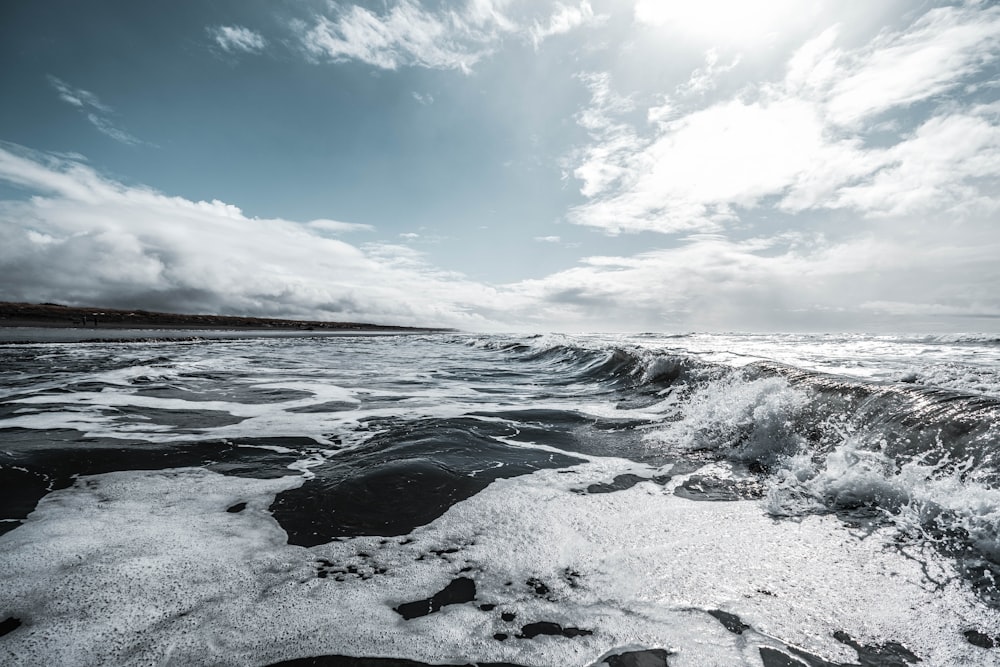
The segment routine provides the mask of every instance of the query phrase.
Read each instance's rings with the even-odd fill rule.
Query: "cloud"
[[[0,281],[5,299],[205,312],[323,318],[344,320],[482,328],[490,324],[486,314],[501,312],[509,305],[495,290],[429,267],[415,252],[404,259],[400,252],[370,252],[328,236],[330,232],[353,231],[367,227],[324,219],[302,224],[289,220],[248,217],[236,206],[216,200],[194,201],[112,181],[80,162],[3,143],[0,147],[0,180],[35,193],[30,199],[0,201]],[[477,313],[466,307],[471,303],[484,304]]]
[[[415,100],[422,105],[429,105],[434,103],[434,99],[432,95],[428,94],[423,94],[413,91],[412,95]]]
[[[569,221],[603,228],[610,232],[641,231],[678,232],[688,230],[714,230],[735,217],[732,206],[753,207],[764,197],[787,188],[796,176],[810,168],[824,142],[823,127],[812,108],[791,98],[766,103],[732,100],[660,124],[656,140],[643,144],[636,134],[621,126],[614,131],[611,142],[600,143],[574,173],[584,181],[580,192],[593,198],[591,202],[572,210]]]
[[[905,31],[882,34],[869,45],[855,52],[843,53],[831,47],[821,56],[830,62],[811,83],[825,95],[827,112],[834,123],[848,125],[887,110],[903,107],[946,93],[997,59],[1000,48],[1000,7],[995,6],[985,9],[970,7],[944,7],[930,10]]]
[[[408,66],[469,72],[475,64],[499,48],[504,37],[513,36],[532,42],[536,47],[548,37],[601,21],[586,0],[574,7],[560,3],[522,3],[517,16],[512,16],[510,0],[469,0],[457,6],[429,8],[416,0],[394,0],[378,12],[353,4],[330,2],[328,13],[315,15],[311,21],[293,23],[293,27],[309,57],[337,62],[357,60],[382,69],[393,70]],[[539,7],[551,12],[538,17]]]
[[[474,63],[489,52],[489,45],[496,40],[496,33],[509,30],[509,23],[493,7],[470,3],[463,10],[438,13],[426,10],[418,3],[410,0],[400,0],[380,15],[361,6],[334,4],[334,18],[320,15],[301,37],[307,52],[316,57],[324,57],[335,62],[357,60],[385,69],[395,69],[404,65],[414,65],[428,68],[469,70]]]
[[[553,243],[559,243],[562,239],[558,236],[537,236],[533,239],[538,242]]]
[[[50,83],[57,91],[61,99],[69,104],[78,108],[89,108],[98,110],[104,112],[110,112],[111,110],[100,102],[96,95],[88,91],[74,88],[57,78],[50,75],[48,79]]]
[[[635,104],[628,98],[615,94],[610,88],[610,76],[605,73],[585,73],[577,76],[591,92],[591,104],[579,112],[576,118],[579,125],[587,130],[593,141],[588,147],[570,158],[579,163],[573,170],[573,175],[583,182],[580,193],[591,198],[623,186],[625,180],[632,171],[631,162],[642,150],[644,143],[631,126],[617,119],[619,115],[631,112]]]
[[[325,219],[317,219],[305,223],[307,227],[318,232],[328,232],[334,234],[361,231],[374,231],[373,227],[367,224],[351,223]]]
[[[714,89],[719,75],[727,73],[737,67],[742,60],[742,56],[736,55],[729,64],[719,64],[719,54],[714,48],[707,51],[705,68],[700,68],[693,71],[688,81],[677,88],[677,95],[703,94]]]
[[[228,53],[259,53],[266,48],[267,42],[262,35],[248,28],[241,26],[220,26],[206,28],[208,33],[219,47]]]
[[[119,127],[111,121],[109,117],[114,112],[111,108],[101,102],[95,94],[89,91],[72,87],[56,77],[50,75],[48,79],[50,83],[57,91],[60,99],[81,111],[92,125],[100,132],[126,145],[136,145],[145,143]]]
[[[330,235],[371,229],[366,226],[324,219],[301,223],[281,218],[259,219],[224,201],[195,201],[113,181],[78,159],[32,151],[12,144],[0,144],[0,181],[29,191],[30,198],[0,201],[0,296],[9,300],[360,321],[482,329],[646,330],[793,329],[957,329],[999,317],[1000,243],[991,214],[945,224],[923,219],[894,219],[835,238],[815,230],[790,231],[733,241],[720,234],[690,234],[676,247],[657,248],[632,256],[590,256],[571,268],[538,279],[491,286],[430,265],[421,252],[404,243],[373,242],[357,247]],[[555,242],[555,237],[538,237],[539,242]]]
[[[667,233],[722,230],[746,218],[750,212],[772,210],[791,212],[850,209],[870,218],[926,212],[963,212],[972,205],[994,207],[1000,194],[990,179],[1000,172],[996,107],[942,97],[971,85],[1000,57],[1000,7],[967,6],[932,9],[902,29],[884,30],[874,40],[853,49],[838,47],[838,29],[829,29],[804,44],[789,60],[782,79],[749,84],[730,98],[713,99],[690,95],[711,90],[717,74],[740,65],[739,58],[722,67],[710,51],[706,68],[697,68],[675,98],[665,94],[647,107],[645,126],[634,122],[630,98],[615,93],[608,74],[590,74],[581,79],[591,89],[592,101],[576,120],[590,134],[590,142],[568,158],[586,201],[569,212],[569,221],[613,232],[650,230]]]
[[[822,205],[832,208],[847,208],[862,212],[871,217],[897,216],[942,208],[960,214],[996,211],[1000,206],[996,190],[985,187],[982,183],[1000,179],[1000,106],[973,108],[964,113],[944,114],[931,118],[900,142],[884,151],[872,151],[869,160],[876,168],[855,183],[841,185]]]
[[[668,330],[888,330],[968,327],[971,319],[1000,317],[1000,298],[993,287],[1000,276],[995,260],[1000,242],[988,218],[977,224],[958,229],[902,222],[835,242],[816,232],[792,233],[734,241],[717,234],[690,235],[679,245],[626,257],[602,256],[585,258],[574,268],[511,287],[535,301],[544,312],[559,313],[565,327],[588,331],[596,328]]]
[[[590,3],[585,0],[577,6],[573,6],[556,3],[552,14],[544,25],[536,20],[529,30],[532,41],[536,48],[547,38],[556,35],[566,34],[581,26],[602,22],[606,18],[595,16]]]
[[[88,113],[87,118],[99,131],[115,140],[128,145],[136,145],[144,143],[139,139],[127,132],[115,126],[106,118],[94,113]]]

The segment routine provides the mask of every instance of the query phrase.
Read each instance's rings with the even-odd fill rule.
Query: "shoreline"
[[[35,304],[0,302],[0,330],[19,329],[54,329],[88,331],[134,331],[141,330],[162,332],[173,331],[280,332],[357,333],[373,332],[396,333],[426,333],[449,332],[454,329],[434,327],[414,327],[351,322],[338,322],[235,316],[173,313],[139,310],[127,310],[91,307],[73,307],[54,304]]]
[[[256,338],[325,338],[409,336],[444,333],[440,330],[368,330],[364,329],[348,330],[314,330],[283,328],[260,329],[252,328],[189,328],[183,327],[107,328],[6,326],[0,328],[0,347],[41,344],[137,343],[231,341]]]

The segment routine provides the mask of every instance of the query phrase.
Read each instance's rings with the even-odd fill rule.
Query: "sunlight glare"
[[[635,20],[649,25],[666,27],[715,44],[722,42],[744,45],[769,41],[772,37],[797,18],[798,13],[804,11],[802,5],[794,0],[703,0],[681,2],[658,0],[638,0],[635,7]]]

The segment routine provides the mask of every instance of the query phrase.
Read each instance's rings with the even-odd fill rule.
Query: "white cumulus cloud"
[[[332,232],[355,231],[365,227],[326,219],[302,224],[289,220],[248,217],[237,206],[219,201],[194,201],[145,188],[128,186],[102,176],[83,163],[6,144],[0,147],[0,180],[38,193],[29,199],[0,201],[0,277],[6,299],[205,312],[304,317],[424,325],[444,325],[480,328],[488,324],[486,315],[466,311],[467,303],[482,303],[484,310],[502,311],[506,306],[491,288],[466,281],[456,274],[443,274],[413,255],[401,263],[398,255],[371,253],[328,235]]]
[[[998,116],[995,105],[948,97],[949,92],[971,85],[1000,57],[1000,7],[967,6],[931,9],[901,29],[883,31],[871,41],[851,49],[838,46],[838,29],[829,29],[807,42],[790,58],[782,80],[750,82],[732,97],[692,99],[690,92],[711,90],[713,77],[723,69],[739,66],[739,58],[722,67],[710,52],[707,68],[696,70],[676,100],[665,94],[646,111],[647,125],[628,120],[630,109],[608,75],[592,74],[583,79],[594,96],[589,107],[578,115],[578,123],[590,133],[591,142],[570,156],[585,202],[569,212],[570,221],[614,232],[649,230],[670,233],[696,230],[716,231],[744,218],[748,211],[775,210],[790,212],[848,208],[870,218],[917,213],[942,215],[995,204],[999,195],[994,178],[1000,171],[1000,155],[997,151]],[[883,133],[877,142],[869,140],[873,132]]]

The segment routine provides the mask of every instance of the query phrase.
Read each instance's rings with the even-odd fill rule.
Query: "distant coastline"
[[[171,313],[141,310],[127,310],[96,307],[73,307],[50,303],[38,304],[0,302],[0,327],[123,329],[185,329],[260,330],[366,332],[447,332],[453,329],[428,327],[412,327],[350,322],[337,322],[234,316]]]

